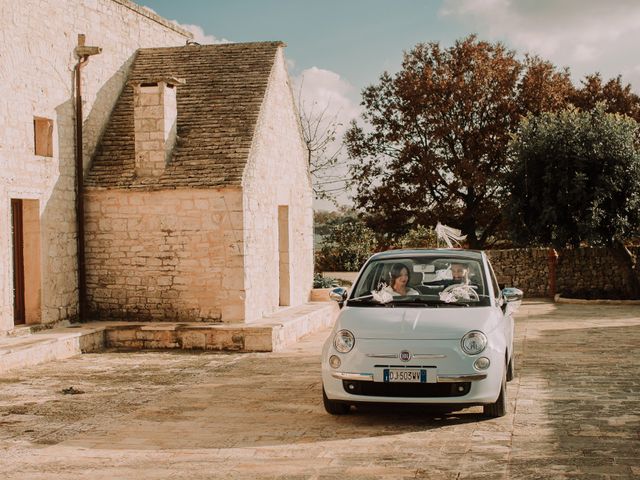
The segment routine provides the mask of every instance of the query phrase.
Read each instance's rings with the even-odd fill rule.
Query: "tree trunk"
[[[637,259],[627,248],[622,241],[616,239],[613,243],[613,248],[612,250],[615,257],[621,264],[623,269],[621,271],[627,287],[625,292],[630,298],[635,299],[640,298],[640,284],[639,271],[636,267]]]

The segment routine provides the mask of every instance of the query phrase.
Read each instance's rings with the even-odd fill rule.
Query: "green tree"
[[[635,139],[639,126],[632,118],[604,112],[604,105],[600,104],[593,110],[586,112],[570,109],[557,113],[545,113],[539,116],[530,116],[524,121],[512,145],[514,161],[511,176],[509,209],[511,222],[517,240],[523,243],[551,244],[559,248],[584,242],[591,244],[611,245],[637,234],[640,227],[640,152]]]
[[[316,255],[316,271],[358,271],[370,255],[376,251],[377,244],[374,232],[359,218],[352,216],[347,216],[329,221],[327,234],[324,238],[320,248]]]
[[[395,240],[415,225],[434,226],[438,220],[463,231],[471,248],[482,247],[500,228],[504,174],[508,167],[507,146],[511,135],[516,129],[523,114],[563,108],[572,89],[567,71],[559,72],[549,63],[533,56],[520,61],[500,43],[491,44],[470,36],[443,50],[438,43],[420,44],[405,55],[401,70],[393,76],[385,72],[376,84],[364,89],[362,98],[364,127],[353,122],[345,137],[348,155],[353,161],[350,169],[355,192],[356,207],[367,212],[367,224],[378,233],[385,233]]]
[[[425,227],[420,225],[411,229],[397,240],[396,246],[399,248],[438,248],[438,240],[434,229]]]
[[[333,225],[338,224],[350,218],[357,218],[358,216],[357,212],[349,207],[342,206],[335,210],[330,211],[328,210],[314,210],[314,233],[317,235],[324,236],[328,235]]]

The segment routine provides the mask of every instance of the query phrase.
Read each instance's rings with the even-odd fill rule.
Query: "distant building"
[[[86,286],[85,318],[251,322],[283,305],[297,305],[308,300],[312,279],[312,196],[305,152],[280,42],[196,46],[185,45],[192,35],[170,22],[126,0],[27,0],[0,4],[4,43],[0,63],[0,81],[6,91],[0,104],[0,334],[23,324],[50,324],[79,317],[79,258],[84,258]],[[84,256],[77,253],[74,72],[80,55],[78,34],[86,34],[86,44],[100,47],[80,69],[82,104],[82,147],[84,195]]]

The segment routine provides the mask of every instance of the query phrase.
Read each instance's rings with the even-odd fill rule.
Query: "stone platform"
[[[133,349],[172,349],[253,352],[278,352],[293,344],[305,335],[330,326],[337,315],[338,307],[334,302],[312,302],[301,306],[285,308],[258,321],[250,324],[222,324],[195,322],[146,322],[104,321],[75,324],[63,327],[35,331],[27,327],[17,330],[15,336],[0,337],[0,374],[13,369],[71,357],[82,353],[97,352],[106,348]]]

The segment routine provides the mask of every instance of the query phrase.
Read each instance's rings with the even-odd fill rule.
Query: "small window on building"
[[[53,120],[39,117],[34,117],[34,138],[35,154],[40,156],[53,157]]]

